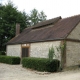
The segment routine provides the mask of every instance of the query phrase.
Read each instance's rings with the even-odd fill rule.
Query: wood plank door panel
[[[29,52],[29,48],[24,47],[26,48],[24,48],[23,46],[22,51],[22,57],[28,57]]]

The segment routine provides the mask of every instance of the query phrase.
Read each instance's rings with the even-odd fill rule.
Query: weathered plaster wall
[[[75,27],[77,28],[73,29],[73,31],[69,34],[68,38],[75,39],[79,39],[80,41],[80,23]]]
[[[7,45],[7,56],[16,56],[21,57],[21,45],[19,44],[17,45]]]
[[[66,66],[69,66],[80,65],[80,43],[76,42],[69,42],[68,40],[66,48]]]
[[[58,52],[56,48],[59,48],[61,41],[52,41],[50,42],[43,42],[35,43],[31,43],[30,48],[30,57],[37,57],[44,58],[48,58],[49,49],[50,47],[51,49],[52,45],[55,50],[55,54],[56,56],[54,57],[60,60],[61,60],[61,56],[59,50]]]

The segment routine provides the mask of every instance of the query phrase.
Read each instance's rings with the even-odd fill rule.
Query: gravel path
[[[21,65],[11,65],[0,63],[0,80],[80,80],[80,69],[79,68],[75,70],[68,71],[55,73],[42,72],[38,72],[36,71],[23,68],[22,67]]]

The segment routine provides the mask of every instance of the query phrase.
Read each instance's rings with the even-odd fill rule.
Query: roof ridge
[[[63,18],[62,17],[62,21],[64,19],[72,18],[80,16],[80,14],[76,15],[70,16]]]

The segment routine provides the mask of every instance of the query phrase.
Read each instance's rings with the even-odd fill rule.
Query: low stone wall
[[[7,45],[7,56],[14,56],[21,57],[21,44],[17,44],[19,45]]]
[[[78,42],[72,42],[68,41],[66,47],[66,65],[67,67],[71,66],[80,65],[80,43]]]
[[[55,50],[55,54],[56,56],[54,57],[60,60],[61,60],[61,55],[59,51],[57,51],[57,47],[58,49],[61,43],[61,41],[52,41],[50,42],[43,42],[35,43],[31,43],[30,48],[30,57],[35,57],[44,58],[48,58],[49,49],[50,47],[51,49],[52,45]]]

